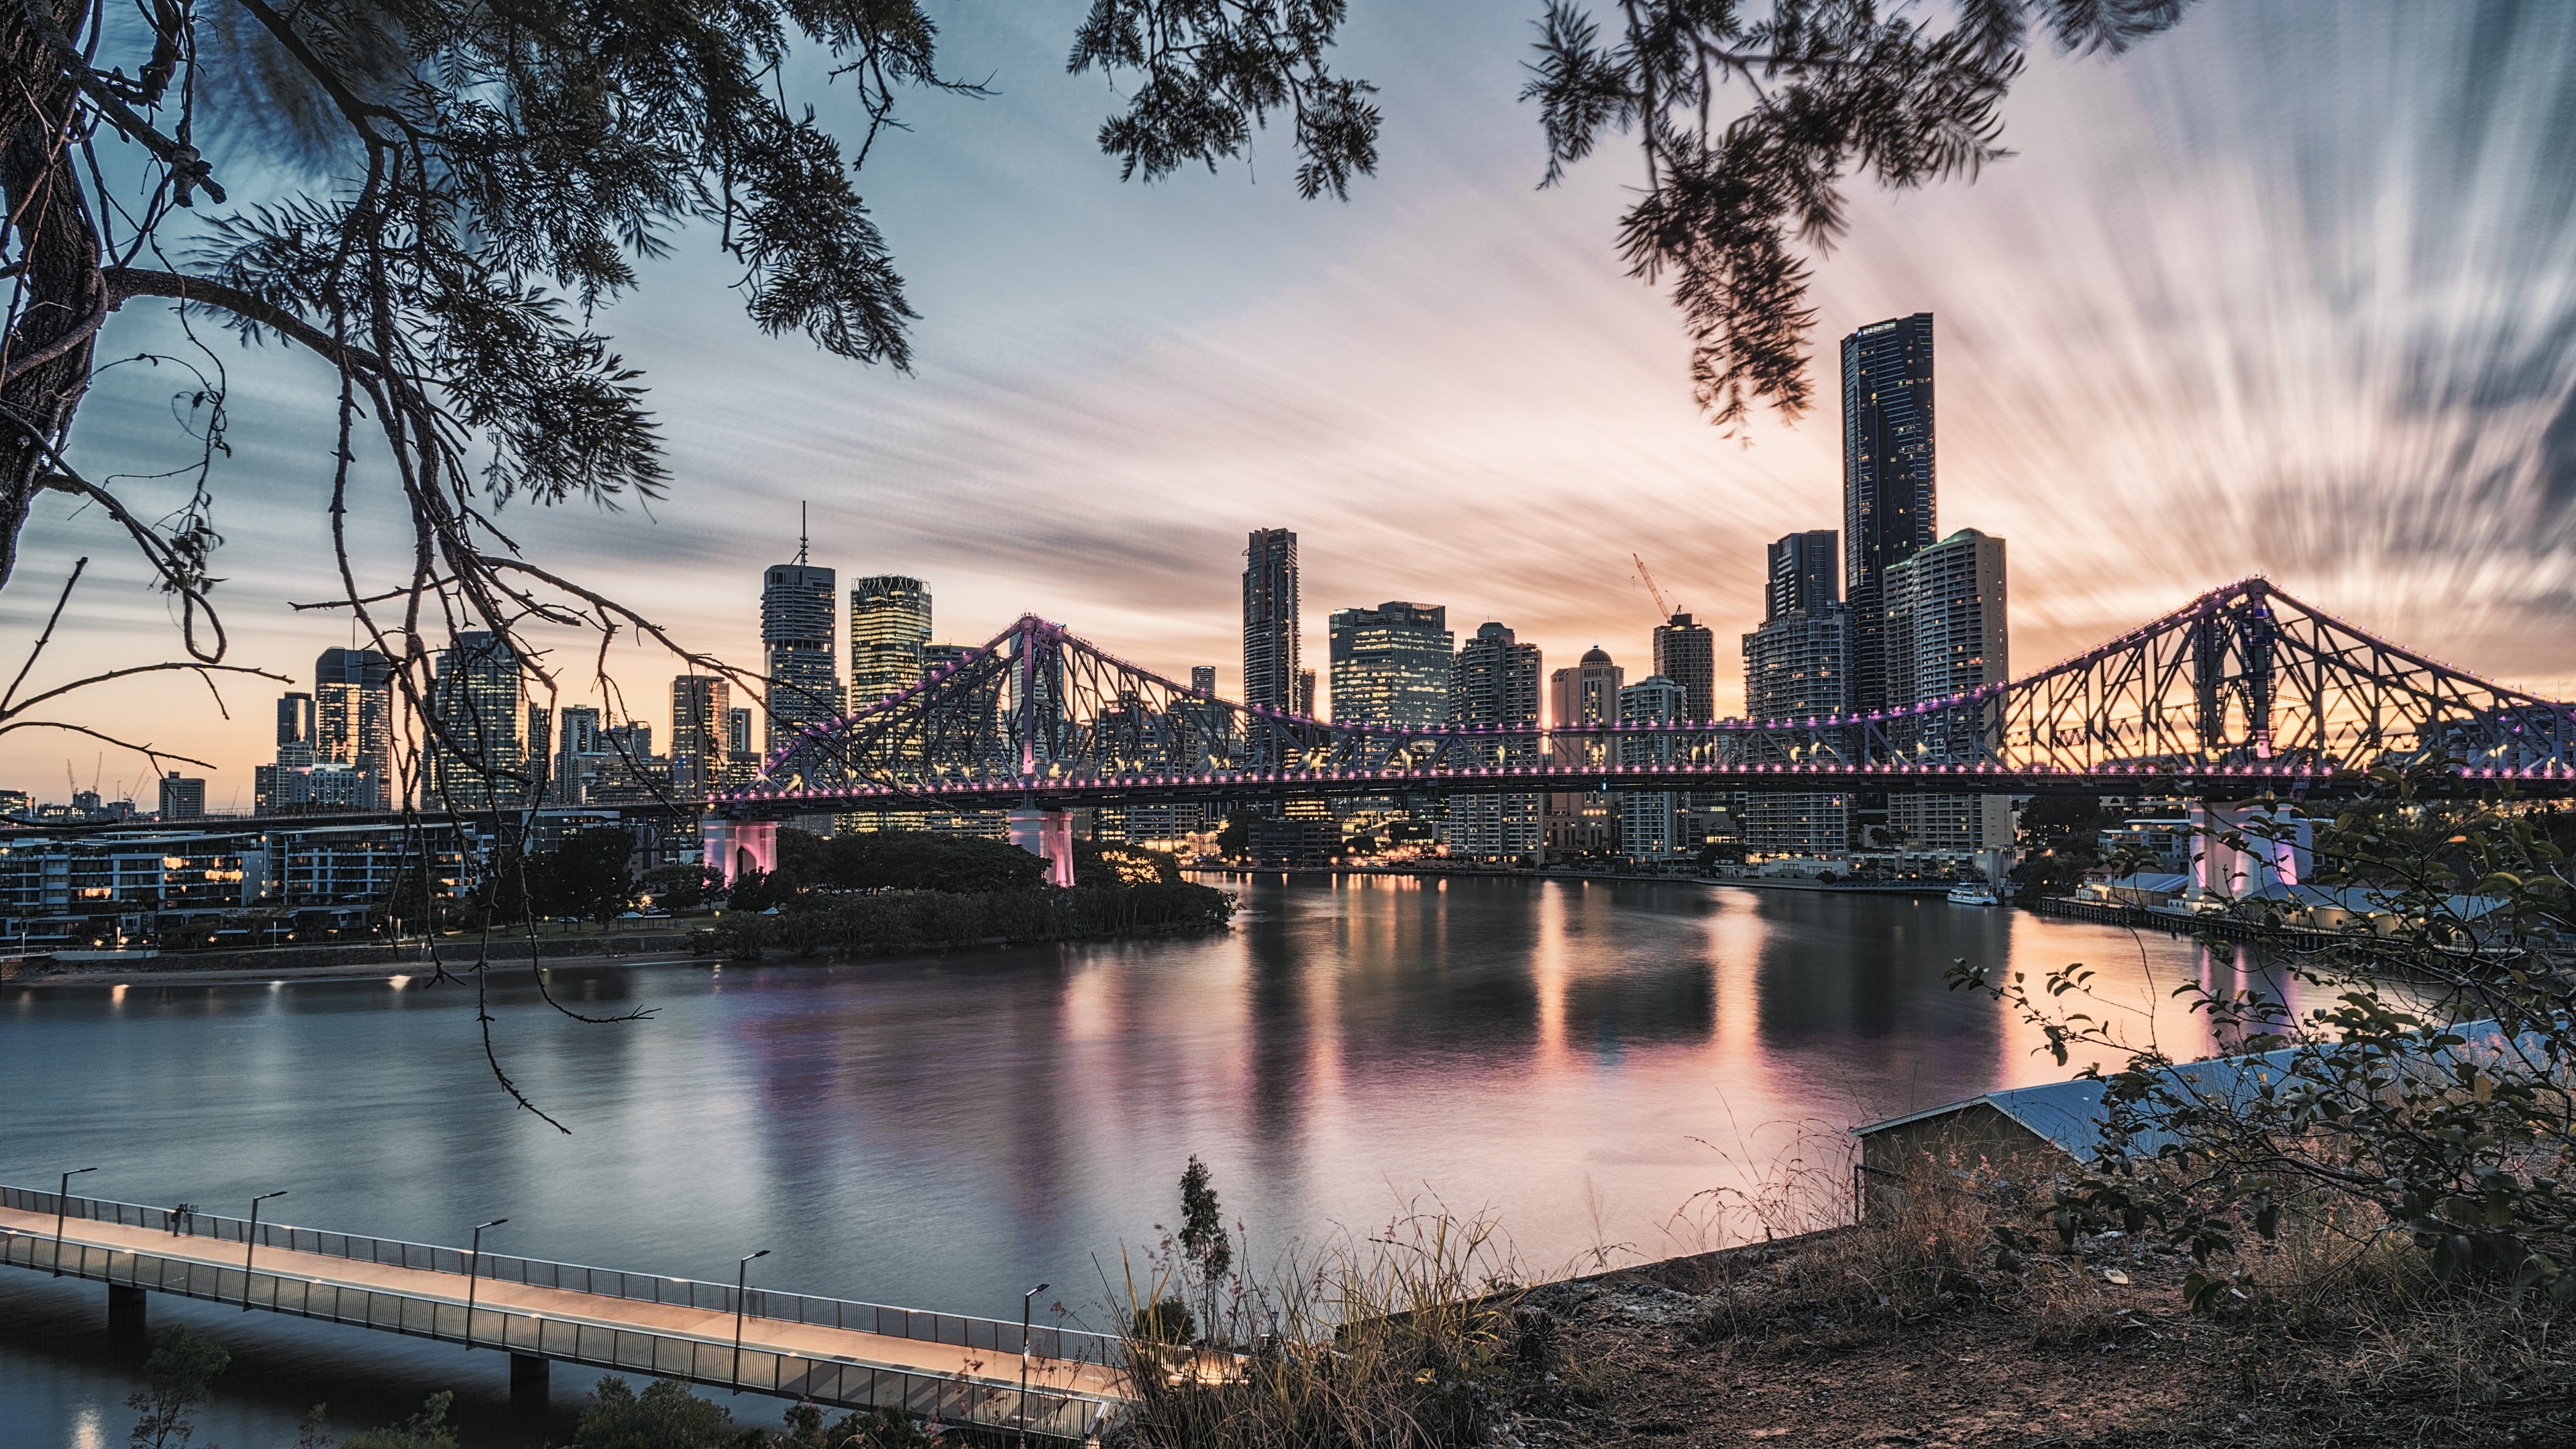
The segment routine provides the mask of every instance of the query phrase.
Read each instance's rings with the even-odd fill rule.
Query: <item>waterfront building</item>
[[[1628,860],[1652,863],[1689,853],[1680,833],[1685,796],[1679,792],[1631,789],[1618,792],[1619,853]],[[1627,724],[1669,724],[1683,719],[1687,708],[1686,691],[1679,683],[1657,673],[1618,691],[1618,719]],[[1654,733],[1619,736],[1620,763],[1630,767],[1670,765],[1680,758],[1673,735]]]
[[[1242,584],[1244,704],[1278,710],[1294,710],[1301,666],[1297,536],[1288,529],[1259,529],[1249,533]]]
[[[1575,724],[1601,724],[1618,720],[1625,671],[1597,644],[1583,654],[1576,666],[1551,672],[1549,721],[1553,729]],[[1549,855],[1606,854],[1618,849],[1618,807],[1613,793],[1598,791],[1557,791],[1546,795],[1544,833]],[[1565,767],[1597,767],[1610,762],[1610,744],[1601,737],[1551,736],[1550,762]]]
[[[1518,642],[1512,630],[1498,622],[1487,622],[1461,647],[1452,664],[1449,718],[1452,723],[1534,725],[1540,721],[1541,652],[1538,645]],[[1443,832],[1453,854],[1482,858],[1510,858],[1530,855],[1542,847],[1541,796],[1533,793],[1450,796]],[[1535,732],[1493,739],[1475,752],[1488,765],[1528,767],[1539,763]]]
[[[163,822],[199,818],[205,815],[205,781],[201,778],[184,777],[174,770],[161,777],[158,783],[158,816]]]
[[[696,795],[720,787],[730,752],[728,736],[730,723],[729,681],[718,675],[682,675],[672,681],[670,765],[673,790],[684,795]]]
[[[394,774],[391,742],[394,712],[390,661],[375,649],[335,648],[323,650],[315,666],[314,764],[351,767],[368,782],[362,799],[354,808],[381,811],[392,804]]]
[[[773,754],[792,741],[804,727],[836,720],[842,712],[843,699],[835,657],[836,573],[831,569],[809,564],[802,546],[796,561],[766,569],[760,610],[767,690],[763,752]]]
[[[1851,612],[1838,598],[1832,568],[1832,533],[1792,534],[1769,547],[1770,578],[1764,623],[1742,638],[1747,719],[1753,721],[1839,715],[1849,711],[1851,694]],[[1852,801],[1846,794],[1747,792],[1740,821],[1746,851],[1763,856],[1839,857],[1848,849]],[[1827,568],[1819,577],[1804,567],[1816,557],[1819,537]],[[1786,754],[1775,754],[1763,763],[1786,763]]]
[[[1870,713],[1905,701],[1888,687],[1885,574],[1936,539],[1933,318],[1928,312],[1866,325],[1841,341],[1841,378],[1844,434],[1844,592],[1852,613],[1853,710]]]
[[[932,630],[933,598],[921,580],[903,575],[879,575],[859,579],[850,592],[851,684],[849,706],[861,710],[887,696],[909,688],[922,678]]]
[[[1964,528],[1890,569],[1887,578],[1889,681],[1899,703],[1919,705],[2009,681],[2005,540]],[[1890,822],[1906,849],[1965,855],[2010,847],[2014,835],[2009,795],[1922,796],[1891,797]],[[1971,763],[2001,742],[2002,711],[1998,700],[1965,725],[1946,712],[1894,734],[1891,743],[1925,762]]]
[[[430,692],[429,770],[422,804],[429,809],[476,810],[521,804],[529,783],[522,736],[523,682],[521,660],[506,638],[486,631],[459,631],[450,647],[437,654]]]
[[[1330,704],[1335,721],[1402,724],[1432,724],[1447,718],[1451,666],[1456,646],[1443,607],[1390,601],[1377,607],[1337,610],[1329,616]]]

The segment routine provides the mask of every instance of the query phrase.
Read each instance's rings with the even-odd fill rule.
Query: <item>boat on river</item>
[[[1950,904],[1977,907],[1999,907],[2002,903],[1995,893],[1985,886],[1973,884],[1961,884],[1950,889],[1945,896]]]

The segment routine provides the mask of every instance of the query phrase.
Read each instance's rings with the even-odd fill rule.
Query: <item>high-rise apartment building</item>
[[[1714,698],[1715,667],[1713,630],[1699,623],[1689,613],[1678,613],[1652,631],[1653,672],[1679,685],[1684,693],[1684,719],[1707,720],[1716,718]]]
[[[578,805],[587,803],[592,782],[597,778],[603,753],[608,749],[601,735],[601,712],[593,706],[567,705],[558,710],[554,760],[549,779],[549,801],[558,805]]]
[[[430,692],[431,724],[423,808],[471,810],[523,804],[528,782],[522,735],[523,683],[521,661],[507,639],[486,631],[462,631],[436,657]]]
[[[1619,854],[1633,861],[1661,861],[1687,852],[1681,828],[1685,798],[1680,792],[1632,790],[1618,792]],[[1685,718],[1687,693],[1679,683],[1658,674],[1622,688],[1618,694],[1619,720],[1631,724],[1670,724]],[[1662,732],[1620,736],[1619,751],[1622,763],[1631,767],[1672,764],[1680,757],[1674,736]]]
[[[1328,616],[1331,713],[1336,721],[1430,725],[1446,718],[1455,638],[1445,623],[1446,608],[1390,601],[1377,607],[1339,610]]]
[[[203,778],[183,777],[176,771],[170,771],[159,780],[158,816],[163,822],[204,817],[205,812],[205,782]]]
[[[806,563],[802,549],[797,562],[770,567],[765,573],[761,609],[767,688],[764,752],[773,753],[794,739],[804,726],[835,720],[842,711],[842,695],[835,658],[836,572]]]
[[[1213,697],[1217,689],[1217,667],[1210,665],[1199,665],[1191,667],[1191,687],[1194,692]]]
[[[1936,536],[1933,317],[1927,312],[1864,326],[1842,340],[1841,371],[1844,434],[1845,592],[1853,618],[1853,710],[1872,713],[1899,702],[1887,684],[1885,572],[1932,543]]]
[[[1817,530],[1790,534],[1768,546],[1765,619],[1774,619],[1795,613],[1816,613],[1840,601],[1840,561],[1837,556],[1837,534],[1832,530]]]
[[[1461,647],[1452,665],[1449,717],[1452,723],[1536,725],[1540,719],[1542,655],[1537,645],[1518,642],[1512,630],[1498,622],[1487,622]],[[1443,829],[1452,853],[1482,858],[1519,857],[1538,851],[1542,843],[1541,797],[1536,794],[1452,795]],[[1477,750],[1486,764],[1528,766],[1539,764],[1535,732],[1493,739]]]
[[[1611,723],[1618,719],[1624,671],[1605,650],[1596,646],[1584,652],[1576,666],[1554,670],[1550,676],[1549,720],[1552,730],[1571,725]],[[1605,854],[1618,849],[1618,809],[1616,793],[1597,791],[1551,791],[1544,800],[1544,836],[1549,854]],[[1562,766],[1601,766],[1613,758],[1607,738],[1563,734],[1550,736],[1550,762]]]
[[[910,688],[921,680],[932,631],[933,599],[921,580],[902,575],[880,575],[858,579],[850,592],[851,686],[849,701],[851,709],[863,709],[888,695]]]
[[[1291,712],[1297,705],[1298,677],[1301,671],[1297,535],[1288,529],[1260,529],[1249,533],[1242,596],[1244,682],[1242,703]]]
[[[1920,704],[2009,681],[2005,540],[1966,528],[1921,551],[1889,570],[1886,589],[1889,678],[1894,704]],[[2010,847],[2014,831],[2009,796],[1892,796],[1889,819],[1905,848],[1963,854]],[[1999,701],[1969,722],[1946,712],[1911,722],[1892,742],[1926,762],[1974,762],[1981,747],[1999,746],[2002,725]]]
[[[552,776],[553,756],[554,710],[545,705],[532,702],[527,707],[523,754],[531,780],[527,797],[531,803],[542,803],[556,794]]]
[[[1747,718],[1754,721],[1840,715],[1850,708],[1851,613],[1837,598],[1831,531],[1793,534],[1770,545],[1766,618],[1760,627],[1742,637]],[[1852,802],[1847,794],[1751,792],[1745,797],[1743,827],[1746,850],[1764,856],[1836,857],[1848,849]],[[1807,568],[1820,553],[1826,567],[1818,575]]]
[[[315,703],[312,695],[299,692],[289,692],[278,698],[276,709],[276,745],[282,749],[293,746],[311,747],[315,742]]]
[[[313,691],[315,700],[314,763],[349,767],[363,777],[358,786],[359,809],[380,810],[391,805],[396,787],[392,756],[394,704],[389,660],[374,649],[334,648],[324,650],[317,658]]]
[[[747,708],[733,707],[726,710],[726,753],[738,757],[755,755],[752,723],[753,711]]]
[[[728,737],[731,711],[728,680],[718,675],[685,675],[674,678],[671,688],[672,723],[669,754],[673,790],[681,795],[696,795],[721,787],[730,751]]]

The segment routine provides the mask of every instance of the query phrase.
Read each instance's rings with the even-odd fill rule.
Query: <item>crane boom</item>
[[[1665,596],[1653,579],[1641,556],[1632,552],[1632,558],[1637,570],[1637,580],[1642,583],[1653,599],[1657,609],[1659,618],[1668,618],[1676,611],[1669,605]]]

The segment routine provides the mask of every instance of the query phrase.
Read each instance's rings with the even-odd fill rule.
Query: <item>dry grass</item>
[[[1156,1262],[1145,1285],[1130,1284],[1126,1352],[1139,1402],[1118,1437],[1149,1449],[1289,1449],[1293,1446],[1411,1449],[1480,1443],[1489,1438],[1520,1380],[1544,1376],[1553,1351],[1552,1322],[1520,1311],[1518,1275],[1490,1217],[1461,1219],[1441,1211],[1411,1211],[1366,1238],[1343,1237],[1285,1259],[1267,1275],[1233,1280],[1209,1302],[1164,1259]],[[1189,1306],[1215,1320],[1194,1343],[1155,1330],[1155,1304],[1196,1298]]]

